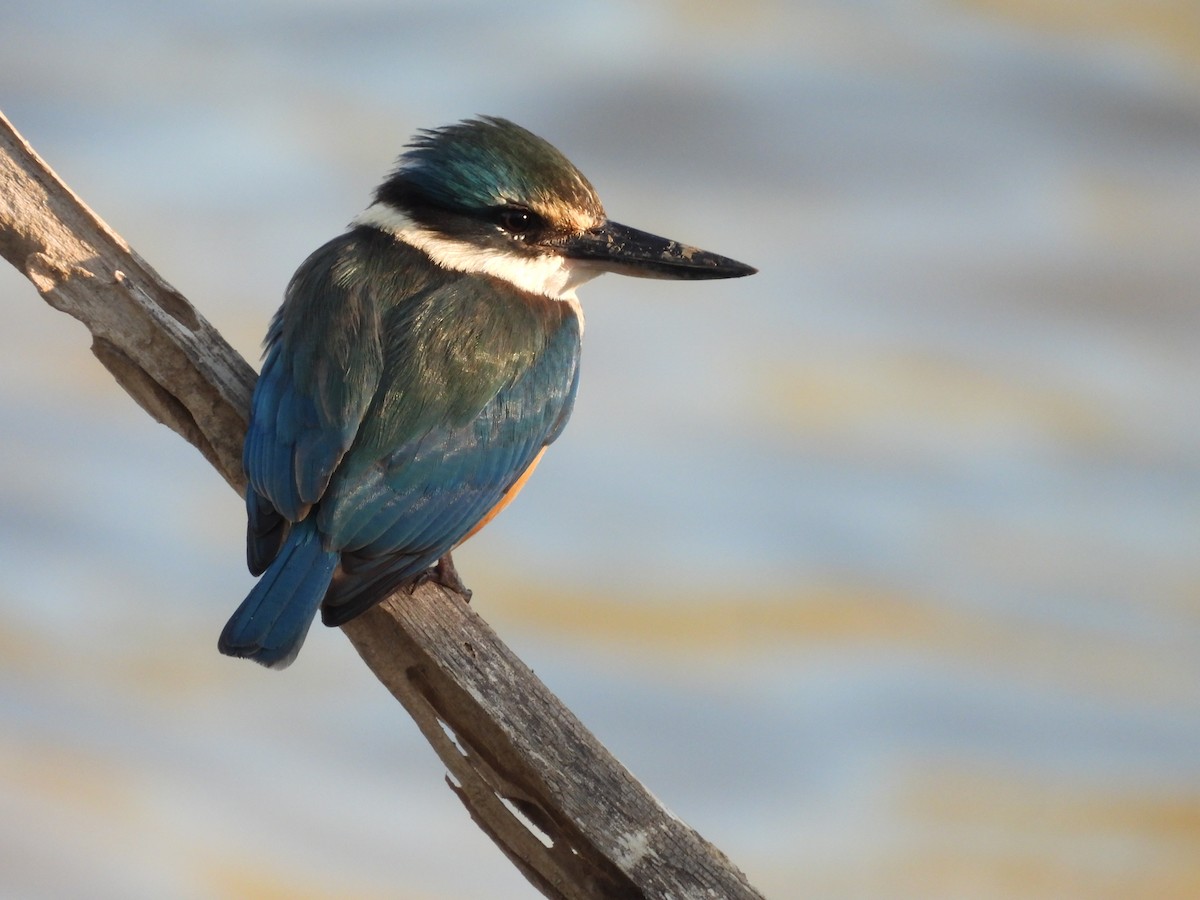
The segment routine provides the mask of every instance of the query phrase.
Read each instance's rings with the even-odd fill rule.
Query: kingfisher
[[[460,586],[448,553],[488,523],[517,494],[571,415],[578,385],[583,319],[575,288],[606,271],[641,277],[694,280],[742,277],[757,271],[740,262],[612,222],[589,181],[561,152],[529,131],[503,118],[481,117],[418,133],[350,228],[312,253],[293,276],[267,334],[243,452],[247,481],[247,563],[259,581],[223,628],[219,652],[281,669],[293,662],[319,609],[326,626],[342,625],[404,585],[432,576]]]

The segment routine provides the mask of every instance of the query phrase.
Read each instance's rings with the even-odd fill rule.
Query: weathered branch
[[[663,808],[496,636],[463,598],[434,583],[402,591],[343,627],[365,662],[409,712],[449,770],[449,782],[473,818],[541,892],[551,898],[751,898],[760,896],[720,851]],[[93,334],[93,353],[146,411],[194,444],[240,495],[245,485],[239,457],[255,373],[198,312],[64,186],[0,114],[0,253],[31,280],[48,304],[82,321]]]

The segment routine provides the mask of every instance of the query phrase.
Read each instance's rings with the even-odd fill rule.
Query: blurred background
[[[768,897],[1200,897],[1200,313],[1200,9],[1192,0],[967,2],[517,3],[245,0],[197,4],[0,3],[0,107],[63,178],[252,360],[294,267],[355,216],[412,132],[482,112],[510,117],[556,144],[592,179],[613,218],[758,265],[754,279],[700,285],[604,278],[580,291],[588,317],[582,386],[574,420],[519,501],[457,556],[480,613],[664,803],[728,853]],[[536,895],[460,808],[416,729],[337,632],[316,628],[296,665],[282,675],[217,655],[216,634],[247,591],[241,502],[192,449],[138,410],[88,353],[88,335],[6,267],[0,271],[0,738],[0,896],[27,898],[528,898]]]

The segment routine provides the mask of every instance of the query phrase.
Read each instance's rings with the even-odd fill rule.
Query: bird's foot
[[[432,581],[463,597],[469,603],[472,597],[472,591],[466,587],[458,573],[451,554],[448,553],[441,557],[436,565],[426,570],[419,578],[417,583]]]

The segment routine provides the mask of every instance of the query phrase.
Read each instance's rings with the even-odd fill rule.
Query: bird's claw
[[[415,583],[434,582],[461,596],[469,603],[474,593],[466,587],[458,573],[451,554],[447,553],[439,559],[436,565],[424,571]]]

